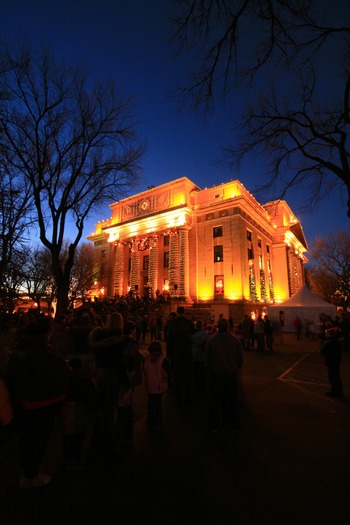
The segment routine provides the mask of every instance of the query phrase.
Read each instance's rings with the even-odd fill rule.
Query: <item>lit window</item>
[[[213,277],[215,278],[214,279],[215,293],[221,295],[224,293],[224,276],[222,275],[217,275]]]
[[[219,246],[214,246],[214,262],[222,262],[223,260],[223,246],[221,245],[217,245]]]

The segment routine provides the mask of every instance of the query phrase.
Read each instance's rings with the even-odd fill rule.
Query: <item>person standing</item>
[[[89,347],[95,358],[95,377],[100,413],[100,430],[96,439],[105,451],[114,446],[115,428],[115,416],[119,391],[124,380],[125,375],[122,344],[123,329],[124,321],[122,315],[118,312],[112,312],[107,319],[105,328],[99,326],[92,330],[89,336]]]
[[[192,349],[194,372],[194,386],[196,391],[202,394],[206,391],[206,381],[204,363],[204,359],[206,344],[209,338],[209,334],[207,330],[203,328],[203,324],[201,320],[196,320],[195,331],[192,335],[192,339],[193,343]]]
[[[160,341],[155,340],[150,343],[148,349],[149,353],[145,358],[143,362],[143,368],[145,380],[145,387],[148,394],[148,424],[149,428],[161,429],[164,425],[163,408],[163,395],[168,389],[168,382],[170,375],[170,366],[168,360],[162,355],[162,346]]]
[[[175,398],[175,402],[178,407],[189,406],[192,401],[193,366],[192,347],[192,335],[195,331],[195,327],[192,321],[185,317],[185,309],[182,305],[177,308],[177,316],[169,321],[167,329],[167,349],[171,357],[171,363],[173,374],[173,381]]]
[[[265,349],[265,327],[263,318],[259,314],[258,318],[255,323],[254,328],[254,335],[257,342],[257,351],[262,353]]]
[[[8,383],[11,396],[15,403],[17,409],[19,421],[19,448],[20,462],[23,474],[21,478],[19,486],[23,489],[42,487],[50,482],[52,476],[40,472],[40,467],[57,417],[68,391],[70,372],[64,361],[54,350],[50,342],[52,331],[52,320],[48,317],[42,317],[32,323],[21,333],[8,363]]]
[[[121,445],[130,444],[133,439],[133,400],[135,387],[143,383],[142,368],[143,357],[139,350],[139,346],[136,340],[136,324],[132,321],[128,321],[124,324],[123,333],[123,337],[121,342],[122,348],[123,368],[125,372],[124,379],[121,384],[118,397],[118,409],[117,407],[118,421],[119,437]]]
[[[340,373],[340,368],[342,353],[342,347],[340,337],[341,332],[339,327],[330,327],[325,330],[325,340],[321,350],[321,354],[324,358],[325,365],[328,372],[328,378],[331,390],[325,394],[335,398],[342,399],[343,397],[343,388]]]
[[[238,406],[238,394],[237,375],[243,364],[243,348],[238,338],[233,334],[229,332],[229,324],[227,319],[223,318],[218,321],[218,332],[208,340],[206,347],[205,358],[205,363],[208,375],[208,380],[210,396],[210,401],[208,421],[208,426],[213,432],[218,431],[221,424],[227,424],[232,425],[235,430],[239,430],[240,424],[240,418]]]
[[[268,316],[266,315],[264,319],[264,326],[265,338],[266,346],[269,351],[273,351],[273,329],[272,324]]]
[[[296,316],[293,323],[297,334],[297,340],[300,340],[301,338],[302,331],[303,329],[303,325],[301,320],[299,316]]]
[[[241,328],[242,334],[243,339],[244,349],[248,351],[252,349],[254,346],[253,336],[254,334],[254,323],[251,317],[247,314],[245,314],[244,318],[241,324]]]
[[[150,323],[149,323],[151,342],[157,339],[157,323],[155,317],[152,316],[150,319]]]

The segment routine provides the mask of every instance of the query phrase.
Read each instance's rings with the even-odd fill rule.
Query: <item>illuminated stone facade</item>
[[[285,201],[277,201],[261,206],[239,181],[233,181],[207,189],[201,189],[187,178],[181,178],[122,200],[111,205],[112,215],[110,219],[97,223],[95,232],[87,238],[94,243],[99,276],[94,295],[112,298],[130,293],[142,296],[148,294],[154,297],[160,293],[190,304],[220,301],[224,303],[249,302],[267,303],[284,301],[296,292],[304,282],[303,266],[307,260],[304,255],[307,245],[302,228]]]

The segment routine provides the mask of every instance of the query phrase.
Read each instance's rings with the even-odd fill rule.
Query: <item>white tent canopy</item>
[[[268,306],[267,311],[269,318],[273,321],[279,321],[279,312],[283,310],[285,322],[284,330],[288,332],[295,332],[294,321],[298,315],[304,326],[307,319],[316,328],[321,313],[329,315],[333,320],[336,314],[336,306],[329,303],[323,300],[311,292],[305,284],[301,289],[290,298],[282,303]]]

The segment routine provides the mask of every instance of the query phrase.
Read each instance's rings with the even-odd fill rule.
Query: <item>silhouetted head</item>
[[[162,353],[162,345],[160,341],[156,340],[155,340],[151,342],[148,348],[148,351],[151,353]]]
[[[229,324],[228,320],[224,318],[220,318],[218,321],[217,325],[218,331],[219,333],[223,333],[228,331],[229,325]]]
[[[177,310],[177,314],[180,315],[184,315],[185,313],[185,308],[182,306],[178,306]]]
[[[123,325],[124,323],[123,318],[121,314],[117,312],[112,312],[108,317],[106,324],[106,328],[110,330],[112,330],[123,329]]]

